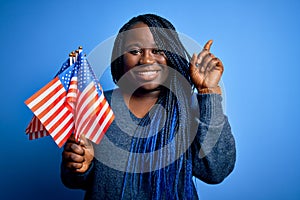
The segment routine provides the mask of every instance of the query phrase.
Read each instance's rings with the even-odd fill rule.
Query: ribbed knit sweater
[[[217,94],[195,94],[198,102],[200,115],[199,119],[196,119],[198,124],[198,131],[190,146],[193,157],[191,162],[193,163],[193,176],[209,184],[216,184],[222,182],[232,171],[235,165],[236,155],[235,142],[227,116],[224,115],[221,102],[223,98]],[[124,161],[124,152],[129,152],[131,141],[131,137],[123,131],[115,121],[114,121],[109,128],[100,144],[94,145],[95,153],[95,157],[89,169],[84,173],[75,173],[68,170],[61,166],[61,178],[64,185],[69,188],[76,189],[81,189],[86,190],[85,199],[120,199],[121,195],[126,165],[126,158]],[[106,98],[113,105],[114,109],[124,109],[125,104],[121,95],[114,96],[113,102],[111,102],[112,94],[112,90],[104,93]],[[139,191],[137,197],[135,194],[135,200],[142,199],[149,199],[152,193],[147,189]],[[132,195],[130,191],[126,191],[122,199],[133,199]],[[181,199],[185,199],[183,190],[179,182],[178,191]],[[194,186],[194,199],[198,199],[198,195]],[[132,115],[133,120],[138,121],[139,119]],[[143,175],[147,177],[147,172]],[[123,112],[126,112],[127,107]]]

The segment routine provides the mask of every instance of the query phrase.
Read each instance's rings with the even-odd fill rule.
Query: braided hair
[[[122,199],[125,193],[130,192],[132,200],[137,195],[141,189],[146,187],[150,192],[150,199],[193,199],[192,166],[192,155],[189,147],[193,139],[189,134],[194,131],[191,125],[193,118],[190,111],[192,92],[192,84],[189,74],[189,64],[190,56],[181,42],[174,26],[167,20],[159,16],[152,14],[145,14],[133,18],[124,25],[120,30],[118,35],[115,40],[112,53],[111,70],[113,80],[116,84],[124,74],[123,48],[124,38],[124,32],[131,29],[131,27],[137,23],[142,22],[148,26],[152,34],[157,47],[163,51],[167,59],[167,65],[172,68],[175,73],[168,74],[168,85],[166,90],[161,91],[157,104],[163,105],[152,112],[152,119],[146,116],[141,120],[132,140],[130,152],[127,165],[127,171],[130,171],[138,165],[146,165],[139,168],[143,169],[147,166],[156,166],[151,169],[146,179],[142,172],[134,173],[133,174],[126,172],[124,177],[122,193]],[[145,155],[149,152],[156,152],[170,144],[174,145],[166,152],[161,152],[157,155],[148,157]],[[188,84],[189,88],[184,87],[180,79],[182,76]],[[144,157],[137,158],[135,153],[145,153]],[[141,138],[137,136],[145,133],[149,136],[145,138]],[[171,159],[173,164],[164,165],[170,161]],[[158,125],[163,123],[163,129]],[[175,140],[175,145],[171,142]],[[163,112],[162,108],[167,112]],[[181,187],[180,192],[178,187]],[[157,166],[160,166],[158,170]]]
[[[115,83],[117,83],[124,73],[122,66],[124,66],[123,59],[123,55],[124,51],[123,47],[124,37],[124,32],[129,30],[133,26],[137,23],[142,22],[148,25],[153,36],[156,44],[159,48],[163,50],[167,58],[168,66],[176,70],[188,80],[191,85],[189,74],[188,64],[191,57],[181,42],[176,31],[175,27],[167,20],[159,16],[152,14],[145,14],[133,18],[124,25],[119,31],[119,33],[115,40],[112,54],[111,69],[112,76]]]

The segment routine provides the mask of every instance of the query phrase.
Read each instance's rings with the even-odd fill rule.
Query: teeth
[[[159,72],[157,71],[146,71],[142,72],[138,72],[139,76],[140,75],[150,76],[155,74]]]

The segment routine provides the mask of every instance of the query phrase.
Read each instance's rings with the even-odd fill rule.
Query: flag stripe
[[[41,96],[42,101],[41,99],[36,105],[34,105],[31,109],[34,113],[36,110],[38,114],[39,113],[43,110],[43,108],[48,106],[55,102],[54,101],[65,92],[64,88],[62,86],[58,86],[46,96],[44,98]]]
[[[75,129],[80,129],[80,127],[82,123],[86,118],[87,115],[85,114],[88,112],[89,108],[92,108],[97,109],[98,105],[97,99],[98,99],[98,95],[93,86],[93,84],[88,85],[93,87],[88,87],[78,96],[78,100],[76,108],[76,121],[75,125],[77,128]],[[94,101],[95,103],[96,101],[97,105],[93,105]]]
[[[77,77],[73,77],[70,84],[68,91],[67,98],[72,98],[76,98],[77,94]],[[77,99],[73,99],[75,100]]]
[[[60,82],[57,76],[55,79],[54,79],[41,89],[28,99],[25,102],[26,105],[31,109],[33,107],[32,104],[35,105],[37,101],[38,101],[42,98],[39,96],[44,95],[46,95],[59,85]]]
[[[107,99],[101,98],[103,99],[100,106],[98,106],[102,108],[101,109],[96,115],[96,118],[87,125],[86,124],[84,131],[82,132],[86,133],[86,137],[90,139],[95,142],[96,141],[100,141],[101,137],[102,139],[101,133],[106,131],[104,131],[104,130],[107,125],[108,128],[114,118],[113,114],[110,108],[109,109],[109,105],[106,100]],[[100,95],[103,96],[105,95]],[[101,126],[102,124],[102,128]]]
[[[37,114],[35,115],[40,115],[41,112],[46,111],[44,112],[49,112],[55,105],[57,103],[62,99],[65,99],[66,92],[65,92],[64,88],[60,88],[53,96],[52,92],[47,98],[47,102],[43,103],[44,104],[38,103],[36,109],[32,109],[33,112]]]
[[[95,135],[91,138],[92,141],[98,144],[104,135],[104,134],[107,130],[110,125],[114,119],[114,116],[112,111],[110,109],[108,116],[107,115],[103,123],[102,124],[98,123],[97,126],[96,130],[98,130]]]
[[[25,131],[27,135],[28,134],[29,134],[29,138],[32,138],[32,135],[30,134],[35,134],[36,136],[36,138],[35,139],[46,136],[47,134],[48,136],[48,133],[44,126],[43,125],[40,121],[36,116],[33,116],[33,117],[30,122],[28,126]],[[39,132],[45,132],[45,134],[39,134]]]
[[[97,118],[95,119],[93,124],[88,124],[90,125],[85,127],[88,128],[90,127],[90,131],[87,131],[86,129],[83,131],[87,132],[87,137],[92,138],[93,138],[97,131],[99,131],[96,129],[100,128],[97,126],[103,122],[103,117],[107,117],[102,114],[106,114],[105,113],[110,111],[107,109],[108,105],[107,103],[102,107],[101,112],[96,115]]]
[[[108,109],[106,109],[104,113],[102,113],[104,114],[99,116],[101,116],[99,121],[98,122],[98,126],[95,128],[100,130],[96,133],[95,133],[92,135],[90,136],[94,138],[96,137],[97,138],[100,133],[99,132],[102,132],[104,129],[106,125],[106,124],[110,122],[110,118],[112,117],[111,114],[112,116],[112,111]]]
[[[29,134],[29,140],[32,140],[47,136],[49,135],[47,131],[45,130],[41,131],[35,132]]]
[[[82,113],[82,110],[87,106],[85,105],[89,102],[87,100],[90,98],[92,98],[92,95],[91,95],[94,91],[94,87],[93,89],[94,84],[92,83],[90,83],[85,89],[78,97],[78,100],[76,110],[77,108],[77,113]]]
[[[60,129],[68,119],[72,117],[72,115],[69,110],[65,107],[62,107],[62,109],[49,124],[49,125],[46,126],[48,130],[51,134],[53,136],[57,135],[55,130],[60,130]]]
[[[56,124],[56,127],[50,135],[52,136],[54,140],[60,148],[62,146],[62,142],[60,141],[64,140],[64,141],[69,137],[73,130],[72,128],[74,127],[73,122],[72,115],[68,109],[66,107],[67,113],[65,119],[62,120]]]
[[[64,99],[60,99],[62,100],[56,104],[53,108],[51,108],[53,109],[48,111],[45,116],[41,116],[44,118],[41,118],[41,122],[45,124],[43,125],[47,127],[51,127],[53,126],[49,123],[54,123],[53,121],[54,119],[60,117],[57,115],[63,111],[64,107]]]
[[[65,100],[64,95],[65,97],[65,93],[61,93],[56,99],[52,99],[51,102],[47,103],[50,104],[47,106],[46,104],[44,105],[35,112],[39,117],[43,123],[49,118],[49,116],[53,115],[54,112],[63,104]]]
[[[65,133],[67,134],[63,134],[58,140],[57,138],[57,145],[60,147],[62,147],[64,144],[68,139],[72,133],[73,131],[73,129],[71,129],[67,132]],[[71,126],[70,128],[72,128]]]
[[[72,131],[73,127],[73,121],[72,116],[70,117],[69,115],[67,120],[66,118],[64,125],[63,123],[62,127],[63,125],[63,129],[62,129],[54,135],[54,134],[52,135],[55,140],[57,140],[58,143],[62,140],[63,136],[71,131]]]
[[[91,138],[92,138],[95,133],[93,135],[93,131],[94,132],[96,127],[100,120],[98,119],[101,119],[102,115],[101,115],[97,113],[97,115],[94,115],[93,118],[95,120],[89,120],[91,121],[87,124],[85,125],[87,126],[83,127],[83,131],[81,132],[86,133],[86,137]],[[106,107],[102,107],[102,110],[100,111],[105,111]],[[102,101],[101,103],[103,103]]]
[[[91,101],[89,103],[87,98],[86,102],[87,102],[85,107],[82,111],[82,112],[77,114],[78,117],[76,118],[75,125],[77,127],[76,130],[81,131],[82,124],[83,125],[85,125],[90,118],[96,114],[96,110],[95,109],[99,106],[101,102],[99,100],[98,95],[95,90],[94,95],[94,97],[95,98],[89,100]],[[91,99],[93,96],[91,95]]]
[[[77,87],[78,82],[77,81],[77,77],[75,76],[73,76],[71,80],[71,82],[68,90],[66,102],[66,107],[71,111],[74,113],[75,106],[77,99],[78,88]]]
[[[92,107],[94,109],[93,113],[98,113],[102,107],[104,105],[100,102],[102,102],[104,98],[104,95],[101,95],[99,99],[99,97],[97,92],[94,88],[93,93],[89,94],[90,95],[85,97],[87,97],[87,99],[83,99],[82,97],[81,101],[84,101],[84,107],[82,104],[81,108],[83,108],[78,110],[80,110],[78,114],[79,114],[79,117],[77,118],[81,119],[83,114],[87,112],[87,108],[90,107]],[[91,99],[90,100],[90,101],[87,100]],[[94,99],[93,97],[94,95]]]
[[[55,140],[59,147],[61,147],[66,141],[72,133],[73,131],[74,126],[73,122],[73,118],[70,118],[69,121],[65,120],[67,121],[64,126],[53,138]]]
[[[96,135],[94,140],[97,145],[101,140],[103,137],[105,132],[106,132],[113,121],[114,119],[115,118],[113,113],[111,109],[110,111],[110,116],[106,119],[108,119],[106,124],[103,125],[105,125],[102,131],[102,134],[100,135],[98,134]]]

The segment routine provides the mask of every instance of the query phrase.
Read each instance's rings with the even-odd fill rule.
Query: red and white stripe
[[[66,96],[66,91],[58,77],[56,77],[40,90],[28,99],[24,103],[32,110],[35,115],[45,127],[56,143],[60,147],[64,144],[69,137],[73,131],[74,125],[74,121],[72,112],[65,106]]]
[[[98,144],[104,135],[110,125],[113,121],[114,120],[114,116],[112,111],[109,106],[106,100],[104,99],[101,103],[101,105],[102,109],[94,116],[93,116],[89,122],[84,128],[83,132],[86,133],[86,137],[92,141]]]
[[[70,110],[73,112],[75,110],[75,106],[77,99],[77,91],[78,93],[77,86],[78,82],[77,81],[77,76],[73,76],[71,79],[69,87],[66,98],[66,103],[67,101],[66,105],[69,109]]]
[[[96,143],[99,143],[105,132],[114,119],[113,113],[102,93],[100,97],[99,96],[94,82],[91,82],[84,90],[83,92],[78,94],[78,100],[76,105],[75,122],[75,137],[77,140],[80,136],[80,134],[85,134],[85,137]]]
[[[41,138],[49,135],[48,131],[46,129],[40,121],[36,116],[33,116],[33,117],[25,131],[29,136],[30,141],[31,140]]]

